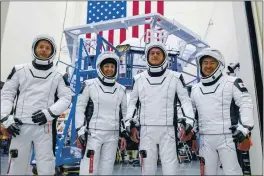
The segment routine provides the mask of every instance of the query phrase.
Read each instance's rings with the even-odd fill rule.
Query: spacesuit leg
[[[52,132],[52,128],[51,124],[47,123],[47,124],[39,126],[37,125],[32,125],[34,129],[35,127],[34,139],[34,146],[38,175],[54,175],[55,173],[55,157],[53,151],[53,145]]]
[[[216,175],[217,173],[218,160],[219,160],[218,154],[215,146],[214,145],[216,142],[217,144],[218,137],[213,135],[201,135],[200,140],[200,148],[199,152],[200,156],[204,158],[205,162],[204,169],[205,175]]]
[[[118,140],[119,132],[116,132],[116,137],[112,136],[115,138],[111,138],[111,140],[106,142],[102,145],[100,159],[99,164],[100,168],[99,175],[112,175],[115,160],[118,144]]]
[[[31,129],[27,127],[31,125],[29,125],[25,124],[21,126],[21,133],[15,137],[12,138],[10,146],[9,151],[13,150],[17,150],[18,151],[18,155],[17,158],[12,158],[9,172],[9,175],[27,175],[27,168],[29,167],[31,154],[32,145],[31,130]],[[9,161],[10,163],[10,159],[9,157]]]
[[[159,147],[160,147],[160,154],[162,166],[163,175],[177,175],[178,162],[177,159],[176,145],[174,127],[172,126],[170,127],[165,127],[164,130],[164,134],[162,138],[161,139]]]
[[[142,169],[142,175],[154,175],[156,174],[157,166],[157,146],[156,142],[151,136],[151,135],[155,136],[155,134],[152,134],[150,133],[154,131],[148,131],[148,128],[150,127],[144,126],[141,127],[140,138],[140,143],[139,150],[146,150],[146,154],[147,154],[146,158],[142,159],[143,163],[141,163]],[[141,159],[141,156],[140,157]]]
[[[235,146],[235,144],[231,135],[226,135],[224,136],[223,137],[223,143],[218,148],[219,155],[223,168],[225,175],[243,175],[242,170],[240,166],[237,158],[237,154]]]
[[[88,136],[87,146],[86,149],[85,154],[82,159],[80,165],[80,170],[79,175],[98,175],[99,165],[100,154],[102,143],[101,139],[100,138],[100,134],[96,133],[96,131],[94,130],[90,130],[91,134],[91,135]],[[93,173],[89,173],[90,160],[91,159],[87,157],[87,154],[88,150],[94,150],[94,156],[93,169]]]

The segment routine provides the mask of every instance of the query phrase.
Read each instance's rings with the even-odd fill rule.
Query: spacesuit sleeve
[[[194,114],[196,113],[196,107],[194,97],[192,93],[192,91],[190,96],[193,110]]]
[[[240,78],[237,78],[234,83],[233,88],[233,97],[235,101],[235,104],[239,107],[240,117],[239,121],[243,127],[247,128],[250,130],[252,130],[254,125],[253,114],[253,105],[251,97],[248,91],[243,82]]]
[[[4,85],[1,91],[1,119],[7,116],[11,113],[13,106],[14,101],[19,87],[19,75],[17,72],[15,67],[14,67],[8,77],[7,80]]]
[[[125,119],[127,112],[127,98],[126,93],[124,88],[124,93],[122,97],[121,104],[120,103],[121,113],[122,113],[121,116],[121,132],[122,132],[126,129],[125,125],[125,121],[124,117]]]
[[[88,86],[84,84],[84,85],[81,90],[77,100],[75,116],[75,125],[76,129],[78,129],[82,127],[83,125],[84,127],[85,117],[85,112],[90,95],[90,91],[89,86]]]
[[[133,88],[130,94],[130,98],[128,106],[127,113],[125,120],[126,121],[127,121],[133,118],[136,105],[136,104],[138,100],[139,95],[138,92],[138,81],[133,80]]]
[[[49,110],[50,115],[54,118],[59,116],[60,115],[65,112],[65,111],[70,105],[72,97],[72,93],[68,84],[68,83],[65,82],[62,76],[61,76],[59,80],[59,83],[57,88],[57,92],[58,100],[52,105],[48,108]]]
[[[194,114],[192,105],[191,100],[188,94],[187,90],[184,85],[185,85],[183,79],[182,74],[178,80],[177,87],[177,94],[183,110],[183,115],[185,119],[186,117],[186,122],[191,125],[194,126]]]
[[[195,102],[193,92],[193,88],[190,95],[190,96],[192,104],[192,106],[194,114],[194,119],[195,119],[193,128],[195,132],[198,132],[198,111],[197,111]]]
[[[124,92],[124,94],[122,98],[121,105],[122,116],[125,117],[126,117],[127,111],[127,99],[126,92]]]

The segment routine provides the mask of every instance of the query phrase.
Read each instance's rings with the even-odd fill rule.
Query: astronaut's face
[[[215,70],[217,67],[219,63],[215,58],[209,56],[205,56],[207,57],[203,58],[201,66],[202,68],[202,72],[205,77],[207,77],[211,75]]]
[[[44,60],[49,58],[51,56],[52,52],[52,47],[51,43],[45,40],[41,40],[43,41],[39,41],[36,47],[35,52],[35,53],[39,58]]]
[[[103,65],[102,68],[102,72],[103,72],[105,76],[109,77],[113,77],[115,73],[115,68],[116,70],[115,65],[116,64],[111,63],[107,63]]]
[[[153,66],[158,66],[162,64],[165,58],[163,53],[161,49],[159,48],[153,48],[149,51],[148,60],[149,64]]]

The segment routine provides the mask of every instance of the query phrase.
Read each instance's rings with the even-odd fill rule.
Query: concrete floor
[[[193,161],[189,163],[183,163],[178,165],[178,170],[177,175],[200,175],[199,161]],[[129,165],[121,165],[115,166],[114,170],[113,175],[141,175],[140,167],[134,167],[128,164]],[[157,170],[156,175],[162,175],[162,169],[160,165],[159,165]]]
[[[178,171],[177,175],[200,175],[199,162],[197,161],[193,161],[189,163],[183,163],[178,165]],[[118,164],[114,166],[114,170],[113,175],[140,175],[140,167],[133,167],[132,164]],[[1,156],[1,175],[2,175],[6,174],[8,166],[8,157],[6,156]],[[162,175],[162,170],[160,165],[159,164],[156,174],[158,175]],[[28,174],[30,174],[29,172]]]

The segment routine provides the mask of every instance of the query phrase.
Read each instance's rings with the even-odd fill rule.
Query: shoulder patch
[[[242,92],[248,92],[247,88],[246,88],[244,83],[243,83],[242,79],[238,78],[237,78],[234,83],[235,87],[236,87]]]

